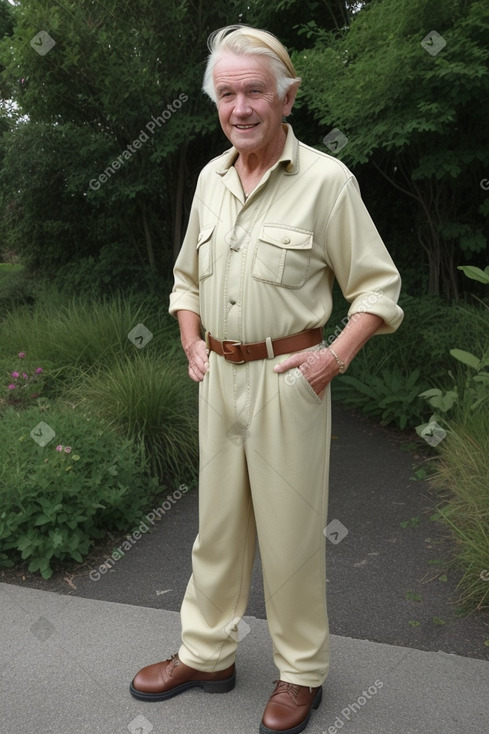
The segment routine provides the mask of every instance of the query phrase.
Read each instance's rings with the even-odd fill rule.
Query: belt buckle
[[[236,347],[240,347],[242,344],[242,342],[238,340],[223,340],[221,343],[223,351],[223,356],[225,360],[231,363],[236,364],[244,364],[246,360],[242,359],[239,361],[229,358],[237,352],[233,351],[226,351],[227,346]]]

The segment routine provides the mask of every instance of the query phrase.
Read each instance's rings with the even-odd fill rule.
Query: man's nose
[[[235,102],[234,113],[239,116],[244,117],[250,116],[252,113],[252,109],[246,96],[247,95],[237,95]]]

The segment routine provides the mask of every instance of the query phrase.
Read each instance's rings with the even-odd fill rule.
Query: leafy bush
[[[373,418],[400,428],[414,428],[425,416],[425,404],[418,394],[434,385],[449,389],[452,379],[449,374],[450,365],[456,372],[456,366],[449,352],[454,345],[463,350],[483,349],[487,339],[487,321],[480,320],[480,307],[471,304],[459,305],[449,305],[438,298],[430,296],[415,298],[405,295],[399,301],[405,312],[404,321],[395,333],[372,337],[352,362],[346,375],[335,378],[332,384],[333,397],[365,412]],[[329,324],[340,323],[340,313],[344,315],[345,306],[339,303]],[[324,334],[334,331],[328,326]]]
[[[32,276],[25,272],[22,266],[17,264],[0,263],[0,318],[17,306],[35,302],[36,284]]]
[[[460,601],[470,610],[489,608],[489,479],[489,456],[487,448],[489,441],[489,346],[486,339],[489,329],[489,306],[484,306],[479,312],[475,321],[482,325],[486,337],[479,356],[458,347],[450,350],[451,357],[466,368],[448,372],[452,383],[449,390],[433,388],[422,394],[434,412],[429,422],[417,427],[416,431],[437,449],[436,470],[431,479],[433,486],[437,488],[444,503],[439,511],[441,518],[451,529],[456,540],[455,557],[463,572],[460,584],[462,597]],[[483,283],[489,284],[489,266],[484,271],[469,265],[461,268],[467,276]]]
[[[341,378],[341,386],[336,390],[336,394],[346,404],[360,409],[368,415],[381,419],[383,425],[394,423],[401,429],[405,429],[408,425],[419,413],[422,409],[423,402],[420,396],[420,392],[427,383],[420,381],[420,370],[417,369],[407,375],[402,374],[399,368],[395,367],[390,370],[384,369],[380,375],[372,375],[368,384],[354,377],[346,375]]]
[[[42,410],[35,406],[19,412],[11,408],[4,409],[0,423],[0,565],[12,565],[22,559],[29,561],[29,571],[40,571],[45,579],[53,574],[52,562],[69,560],[82,561],[95,539],[102,537],[107,529],[125,530],[138,519],[150,504],[157,491],[157,482],[150,478],[144,450],[141,444],[119,435],[112,427],[77,408],[57,404]],[[42,437],[49,437],[49,428],[56,434],[46,445],[38,445]]]
[[[142,440],[146,448],[154,473],[162,479],[173,477],[185,479],[195,476],[197,469],[198,446],[197,431],[197,386],[189,379],[181,359],[169,359],[145,350],[128,357],[122,357],[111,364],[109,369],[103,369],[86,375],[78,383],[72,394],[75,398],[85,401],[95,413],[119,428],[128,436]]]

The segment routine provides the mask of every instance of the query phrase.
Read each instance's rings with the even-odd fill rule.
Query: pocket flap
[[[274,224],[265,224],[260,233],[260,239],[275,246],[286,249],[303,250],[311,249],[313,242],[313,233],[307,230]]]
[[[215,228],[215,224],[202,229],[199,233],[198,240],[196,246],[198,250],[201,246],[201,245],[208,241],[211,237]]]

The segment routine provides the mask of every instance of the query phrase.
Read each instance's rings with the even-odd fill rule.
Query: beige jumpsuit
[[[263,571],[267,618],[280,680],[315,687],[325,680],[329,664],[329,637],[326,604],[325,535],[328,489],[330,430],[330,403],[329,388],[321,400],[298,370],[278,375],[272,367],[288,355],[236,365],[211,352],[209,370],[200,386],[200,442],[199,531],[192,553],[193,571],[182,606],[182,644],[178,654],[185,664],[204,671],[223,670],[234,661],[248,599],[256,536],[259,542]],[[251,342],[281,337],[326,324],[331,313],[333,283],[335,276],[350,305],[348,316],[364,311],[380,315],[385,323],[377,333],[394,332],[404,315],[397,305],[401,279],[361,199],[355,179],[340,161],[298,142],[290,125],[286,125],[287,139],[281,158],[265,175],[246,201],[233,163],[238,153],[234,148],[209,163],[199,176],[186,236],[175,266],[175,284],[170,299],[170,314],[185,308],[200,315],[203,327],[217,338]],[[325,338],[337,325],[331,325],[324,332]]]

